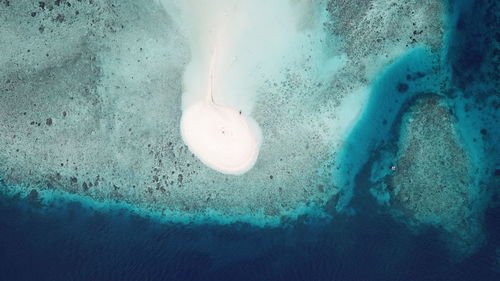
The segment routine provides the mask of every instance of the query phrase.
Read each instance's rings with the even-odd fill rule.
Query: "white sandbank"
[[[257,159],[259,152],[261,140],[261,132],[256,122],[252,119],[245,116],[239,111],[227,106],[218,105],[211,102],[202,101],[191,106],[184,111],[181,120],[181,132],[183,139],[191,151],[205,164],[211,168],[225,174],[242,174],[252,168]]]
[[[262,138],[259,126],[251,117],[258,90],[266,80],[280,73],[279,65],[285,52],[290,52],[291,43],[297,35],[297,22],[301,11],[300,7],[293,7],[285,1],[269,4],[251,1],[217,0],[201,6],[198,1],[187,1],[180,5],[180,24],[185,30],[191,50],[191,59],[184,73],[182,114],[181,123],[181,134],[190,151],[209,167],[225,174],[241,174],[252,168],[258,157]]]

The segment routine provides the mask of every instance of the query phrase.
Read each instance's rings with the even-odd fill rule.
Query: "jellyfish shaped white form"
[[[261,133],[259,128],[255,121],[244,115],[240,111],[230,107],[216,104],[210,101],[202,101],[192,105],[184,111],[181,120],[181,133],[184,140],[191,152],[196,156],[206,165],[213,169],[226,174],[241,174],[246,172],[253,167],[257,159],[259,152],[261,140]]]

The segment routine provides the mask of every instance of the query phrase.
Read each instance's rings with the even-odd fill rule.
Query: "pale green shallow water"
[[[431,224],[453,232],[459,223],[431,210],[424,216],[437,219],[422,219],[417,215],[421,210],[397,201],[385,182],[392,176],[390,167],[404,153],[405,139],[395,139],[406,125],[400,120],[412,101],[431,93],[445,97],[452,78],[446,66],[446,6],[439,1],[408,1],[402,4],[379,0],[348,4],[335,1],[317,3],[312,12],[320,14],[321,21],[310,21],[322,28],[302,30],[304,48],[290,50],[291,61],[284,63],[273,79],[263,79],[256,95],[252,115],[262,128],[264,139],[259,158],[254,168],[242,176],[231,176],[220,174],[204,166],[185,146],[179,134],[183,72],[190,59],[190,46],[174,14],[153,1],[75,2],[71,6],[50,4],[42,8],[35,2],[0,4],[0,111],[0,174],[4,194],[40,199],[43,204],[57,204],[62,200],[78,200],[95,209],[123,207],[143,215],[176,222],[221,223],[244,222],[260,226],[269,225],[275,226],[301,218],[306,214],[330,218],[341,212],[355,214],[356,210],[350,206],[358,173],[370,159],[375,161],[371,177],[373,184],[372,192],[383,205],[393,207],[395,216],[403,215],[412,225]],[[450,127],[457,128],[454,140],[472,164],[458,163],[469,173],[467,189],[477,204],[465,205],[459,202],[446,202],[474,214],[467,218],[468,223],[478,225],[488,193],[483,188],[490,183],[483,175],[492,175],[493,161],[486,151],[487,143],[471,141],[478,134],[466,136],[462,129],[492,122],[494,115],[478,120],[461,118],[463,100],[450,98],[445,105],[454,110]],[[480,227],[472,227],[457,238],[463,242],[482,235]],[[426,207],[435,199],[424,192],[418,195]],[[388,151],[377,158],[373,149],[381,147]],[[446,183],[453,173],[442,174]]]
[[[337,155],[350,128],[364,106],[375,73],[414,45],[427,45],[431,48],[439,45],[442,6],[434,4],[420,6],[410,14],[401,7],[386,9],[389,4],[382,1],[365,14],[357,26],[338,32],[342,19],[336,19],[336,10],[325,10],[327,3],[319,3],[311,12],[321,11],[323,22],[310,22],[324,26],[319,37],[304,28],[304,43],[311,47],[300,56],[278,70],[277,80],[264,80],[258,91],[252,115],[262,128],[264,140],[258,161],[251,171],[240,177],[222,175],[207,168],[191,155],[180,138],[179,127],[182,71],[189,59],[189,46],[172,17],[159,6],[150,1],[110,3],[96,1],[71,5],[49,6],[33,17],[28,11],[31,4],[12,3],[10,7],[2,6],[3,21],[2,48],[8,54],[1,60],[3,80],[9,80],[2,98],[4,120],[2,166],[7,181],[44,190],[62,190],[100,200],[117,200],[164,213],[167,219],[178,216],[203,217],[224,221],[242,220],[263,223],[272,223],[307,212],[321,212],[328,205],[335,205],[331,198],[343,190],[349,192],[353,185],[343,183],[342,175],[336,175]],[[389,36],[367,51],[366,45],[375,30]],[[405,34],[411,37],[416,27],[431,30],[418,37],[418,42],[407,41]],[[410,23],[394,25],[397,19],[412,16],[420,26]],[[332,61],[325,65],[311,58],[324,57]],[[387,14],[387,22],[369,20]],[[392,37],[396,27],[401,36]],[[372,28],[364,30],[368,22]]]

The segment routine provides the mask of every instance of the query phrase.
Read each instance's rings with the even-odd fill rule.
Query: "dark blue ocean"
[[[10,281],[25,280],[186,280],[340,280],[345,281],[364,280],[475,280],[479,281],[500,280],[500,200],[497,192],[486,209],[483,223],[487,241],[474,254],[462,260],[455,259],[444,242],[441,230],[431,227],[413,231],[389,214],[387,208],[379,205],[368,190],[371,165],[377,158],[377,150],[364,159],[369,159],[357,176],[353,198],[349,206],[356,210],[355,214],[333,214],[333,219],[302,218],[297,221],[275,228],[263,228],[242,224],[220,225],[193,225],[161,223],[119,208],[106,211],[95,211],[77,202],[68,202],[61,205],[41,206],[35,201],[23,198],[0,198],[0,280]],[[447,65],[453,73],[453,85],[464,95],[486,94],[476,89],[490,87],[485,84],[498,82],[485,80],[481,72],[485,69],[498,71],[499,50],[496,46],[496,57],[485,57],[494,45],[500,44],[499,23],[497,5],[492,5],[495,1],[453,1],[456,5],[456,24],[451,27]],[[398,81],[393,79],[386,87],[394,89]],[[497,165],[494,182],[499,182],[500,171]],[[396,111],[405,111],[402,103]],[[498,138],[498,130],[489,133]],[[484,108],[496,112],[499,108]]]

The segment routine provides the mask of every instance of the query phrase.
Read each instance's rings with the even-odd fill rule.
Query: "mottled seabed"
[[[499,218],[498,87],[498,8],[495,1],[319,1],[305,20],[303,47],[311,53],[284,66],[277,81],[267,80],[257,95],[252,115],[262,127],[264,142],[254,169],[239,177],[223,175],[208,169],[191,154],[182,141],[179,131],[183,71],[190,58],[190,49],[173,15],[154,1],[0,1],[0,184],[4,216],[1,227],[13,227],[9,215],[27,223],[41,222],[31,231],[2,230],[6,238],[29,232],[28,241],[44,241],[35,231],[51,233],[88,256],[101,241],[113,241],[103,260],[113,259],[113,255],[134,255],[133,251],[121,249],[120,243],[131,243],[141,258],[163,260],[168,266],[158,271],[159,264],[134,264],[161,279],[221,280],[222,276],[241,277],[238,266],[260,278],[314,280],[390,280],[401,278],[455,280],[493,280],[500,267]],[[123,259],[114,266],[130,269],[124,276],[110,270],[110,278],[124,280],[142,276]],[[104,235],[79,246],[61,236],[76,237],[88,227],[87,236]],[[107,270],[96,268],[86,270],[103,279]],[[71,230],[55,226],[62,221],[72,221]],[[17,263],[2,268],[15,276]],[[357,262],[367,267],[363,274],[352,267]],[[462,274],[455,267],[448,257],[464,266]],[[54,280],[65,280],[72,272],[58,274]],[[32,246],[36,254],[44,253],[43,246]],[[124,212],[151,218],[157,224]],[[280,274],[280,263],[291,270]],[[6,254],[16,249],[2,244]],[[298,262],[281,256],[301,256]],[[67,258],[76,264],[92,262]],[[29,254],[29,247],[13,243]],[[56,238],[50,238],[48,245],[57,245]],[[168,256],[167,252],[178,253],[178,259]],[[157,244],[140,242],[152,238]],[[177,265],[177,275],[168,270]],[[142,226],[145,232],[130,231]],[[119,221],[114,226],[107,216]],[[77,212],[90,212],[87,218]],[[17,201],[21,207],[10,206]]]
[[[396,6],[382,1],[376,5],[361,7],[338,3],[319,3],[305,13],[298,43],[304,50],[290,49],[290,61],[286,61],[272,80],[264,80],[257,97],[252,115],[262,128],[264,140],[259,158],[253,169],[240,177],[220,174],[206,167],[193,156],[181,139],[179,131],[183,70],[189,59],[189,47],[173,16],[152,1],[109,3],[105,0],[43,7],[33,4],[11,2],[2,6],[3,21],[2,48],[6,53],[2,60],[2,75],[4,83],[2,98],[2,173],[7,185],[27,194],[33,189],[43,198],[56,191],[81,195],[101,201],[120,201],[162,214],[166,219],[187,220],[203,218],[220,221],[246,221],[261,225],[278,223],[308,212],[320,214],[327,206],[335,206],[340,195],[347,201],[353,187],[351,175],[336,172],[344,163],[338,158],[350,129],[361,113],[370,92],[370,84],[385,66],[413,48],[424,48],[436,53],[432,59],[439,60],[445,5],[433,2],[422,5],[410,2]],[[357,8],[364,9],[364,18],[347,27],[342,16],[360,14]],[[351,169],[353,172],[365,163],[359,158]],[[340,8],[353,9],[339,12]],[[33,17],[30,10],[38,11]]]

